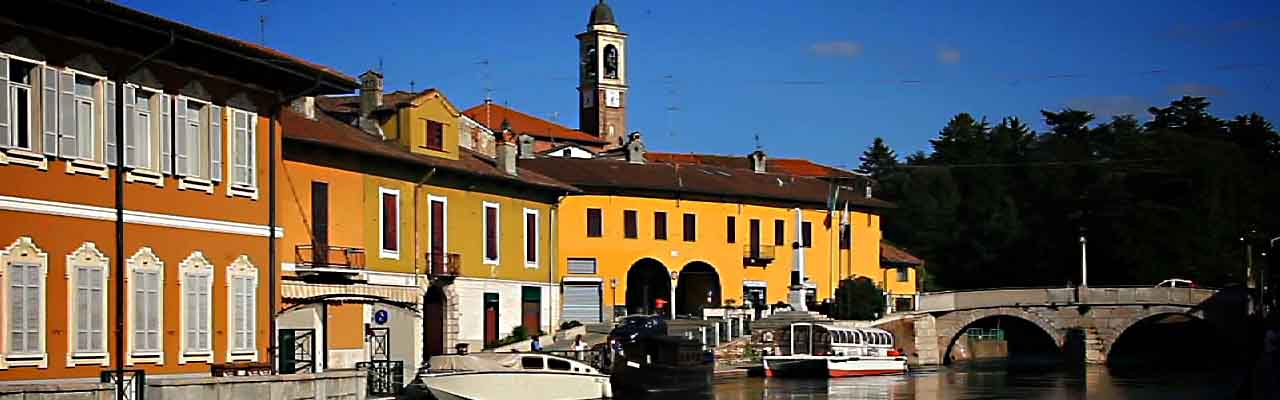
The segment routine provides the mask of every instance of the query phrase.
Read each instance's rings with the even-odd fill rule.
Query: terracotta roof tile
[[[685,193],[709,196],[805,203],[809,205],[825,207],[831,184],[818,178],[768,173],[755,173],[748,170],[707,165],[695,165],[660,162],[638,164],[612,159],[537,158],[533,159],[519,160],[520,166],[534,170],[585,190],[598,189],[612,190],[621,189],[670,193]],[[855,197],[850,200],[852,205],[870,208],[885,208],[893,205],[882,200]]]
[[[460,160],[452,160],[413,153],[391,142],[384,141],[336,119],[323,112],[317,112],[314,120],[305,117],[287,108],[281,114],[280,121],[284,132],[283,137],[289,140],[355,151],[371,156],[413,164],[428,168],[438,168],[489,179],[566,192],[576,192],[577,189],[567,184],[531,170],[520,168],[517,176],[509,175],[500,170],[492,159],[469,150],[460,148]]]
[[[516,134],[527,134],[536,138],[563,140],[599,145],[609,143],[593,135],[573,129],[500,105],[491,103],[478,105],[462,112],[464,114],[493,131],[497,132],[501,131],[503,121],[507,121]]]
[[[342,95],[340,96],[326,96],[316,97],[316,102],[317,106],[326,111],[345,114],[358,112],[360,105],[360,99],[358,95]],[[428,89],[418,92],[396,91],[388,93],[384,93],[382,109],[387,110],[394,109],[406,104],[419,97],[427,95],[436,91],[436,89]]]
[[[779,158],[767,158],[765,163],[767,172],[810,177],[829,177],[850,178],[859,176],[849,171],[816,163],[805,159]],[[730,168],[751,169],[747,156],[731,156],[689,153],[677,153],[647,152],[645,160],[694,164],[713,165]]]
[[[896,267],[901,265],[910,266],[919,266],[924,264],[924,261],[901,249],[883,240],[880,243],[880,255],[882,267]]]

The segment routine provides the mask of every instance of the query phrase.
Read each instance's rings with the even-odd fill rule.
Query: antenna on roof
[[[380,73],[385,73],[383,63],[383,58],[382,56],[378,56],[378,64],[377,71]]]
[[[417,83],[413,80],[410,80],[409,85],[410,83],[410,92],[412,93],[416,91],[415,86],[416,86],[415,83]]]
[[[762,150],[762,145],[761,145],[759,133],[758,132],[754,134],[754,150],[758,151]]]
[[[492,125],[490,107],[493,101],[491,95],[493,91],[489,69],[491,64],[488,58],[483,57],[475,63],[482,66],[480,69],[484,93],[484,98],[483,103],[485,107],[485,119],[484,124],[486,128],[492,129]]]
[[[677,99],[678,91],[675,85],[673,74],[667,74],[663,76],[663,83],[667,90],[669,105],[664,109],[667,111],[669,135],[673,138],[676,134],[674,127],[674,114],[682,109],[677,104]]]
[[[258,19],[259,29],[259,43],[265,46],[265,30],[267,22],[267,17],[264,13],[259,15]],[[269,0],[254,0],[255,3],[260,4],[267,4]],[[247,2],[250,0],[241,0],[241,2]]]

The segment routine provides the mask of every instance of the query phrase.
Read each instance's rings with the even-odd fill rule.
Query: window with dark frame
[[[398,196],[393,193],[382,193],[382,250],[393,252],[398,251]]]
[[[525,216],[525,246],[526,258],[525,260],[527,264],[533,263],[537,263],[538,259],[539,227],[538,214],[526,211]]]
[[[802,224],[802,246],[808,248],[812,247],[812,223],[808,221],[803,221]]]
[[[667,240],[667,212],[658,211],[654,213],[654,240]]]
[[[587,237],[602,237],[602,213],[601,209],[595,208],[589,208],[586,210],[587,228]]]
[[[728,216],[726,222],[726,241],[731,244],[736,242],[736,216]]]
[[[637,212],[634,210],[624,210],[624,237],[630,239],[638,238],[637,217]]]
[[[484,205],[485,215],[485,261],[496,261],[499,259],[498,232],[499,227],[498,224],[499,211],[498,207],[491,205]]]
[[[425,147],[433,150],[444,151],[444,124],[436,121],[426,120]]]
[[[779,246],[785,246],[785,221],[780,219],[777,220],[775,220],[774,227],[774,245]]]
[[[903,266],[899,266],[896,270],[897,276],[897,282],[907,282],[909,277],[908,271],[907,267]]]
[[[683,215],[683,240],[687,242],[692,242],[696,241],[696,214],[687,213]]]

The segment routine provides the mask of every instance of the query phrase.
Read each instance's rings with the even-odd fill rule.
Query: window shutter
[[[175,140],[173,144],[175,171],[176,175],[185,176],[190,174],[190,166],[189,141],[187,123],[186,119],[188,115],[186,99],[176,98],[174,104],[174,108],[173,112],[175,117],[174,130],[173,136]]]
[[[196,333],[198,326],[198,293],[199,277],[194,274],[187,274],[185,278],[183,302],[183,308],[182,312],[184,317],[185,328],[183,333],[186,341],[184,350],[198,349],[198,339]]]
[[[209,158],[210,162],[209,166],[210,172],[209,176],[212,181],[221,181],[223,176],[223,141],[224,133],[222,127],[223,118],[222,107],[218,106],[209,106],[209,114],[208,118],[209,122],[207,125],[209,142]]]
[[[76,135],[77,124],[74,91],[75,79],[73,74],[63,70],[60,74],[59,87],[61,91],[59,98],[60,123],[59,124],[60,150],[59,154],[65,158],[75,158],[81,156],[78,154],[79,148]]]
[[[141,152],[140,145],[143,139],[141,135],[150,134],[146,132],[139,131],[139,129],[146,129],[139,122],[139,118],[136,114],[136,88],[132,86],[125,86],[122,100],[120,100],[124,107],[124,126],[122,130],[125,134],[125,160],[124,165],[132,167],[148,167],[146,161],[148,157]],[[107,129],[116,129],[114,124]]]
[[[117,128],[117,109],[120,105],[120,101],[131,98],[127,95],[122,99],[116,99],[116,82],[106,82],[106,125],[103,130],[106,132],[105,139],[105,150],[104,159],[108,165],[116,165],[116,161],[117,152],[116,148],[117,136],[120,132]],[[128,142],[130,138],[126,132],[126,144],[125,165],[130,165],[133,158],[129,154],[130,150]],[[129,107],[126,106],[125,116],[129,115]],[[125,88],[128,93],[130,89],[127,85]]]
[[[0,56],[0,147],[8,147],[12,145],[11,138],[11,132],[8,119],[9,101],[8,96],[9,92],[8,85],[9,67],[8,58]]]
[[[50,156],[57,156],[58,150],[58,71],[50,67],[44,67],[43,70],[42,82],[43,90],[42,94],[43,114],[42,126],[43,136],[43,153]]]
[[[172,146],[173,140],[173,116],[172,109],[173,105],[172,96],[165,94],[161,94],[159,98],[160,106],[160,143],[161,157],[160,164],[161,172],[165,174],[173,174]]]
[[[92,316],[90,319],[92,333],[90,339],[92,348],[96,351],[105,351],[104,345],[104,323],[103,308],[97,305],[106,303],[103,290],[103,278],[104,272],[102,268],[95,268],[90,275],[93,289],[92,294],[93,301],[89,302],[91,307],[90,312]]]

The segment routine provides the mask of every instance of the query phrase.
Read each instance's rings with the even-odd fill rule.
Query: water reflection
[[[1145,368],[1141,370],[1114,369],[1103,366],[1021,365],[1015,366],[997,364],[917,369],[906,375],[831,379],[801,379],[745,378],[717,382],[712,393],[652,396],[645,399],[770,400],[882,399],[1162,399],[1228,398],[1234,394],[1233,388],[1239,383],[1230,368],[1168,370]]]

